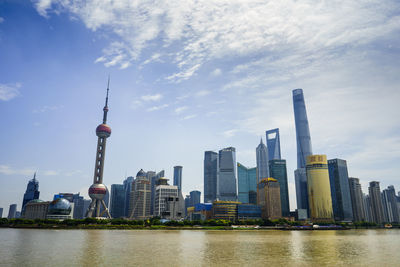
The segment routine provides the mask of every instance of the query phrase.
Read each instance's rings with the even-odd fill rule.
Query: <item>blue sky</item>
[[[111,74],[109,123],[113,132],[108,142],[104,178],[105,184],[121,183],[126,175],[135,175],[140,169],[157,171],[165,169],[167,178],[172,179],[174,165],[183,165],[183,191],[203,190],[203,158],[205,150],[216,150],[229,146],[237,147],[237,161],[249,167],[255,166],[255,149],[267,129],[280,128],[282,155],[288,162],[291,209],[296,208],[293,173],[296,166],[296,148],[291,89],[304,88],[314,153],[328,154],[328,158],[342,158],[348,160],[349,176],[360,177],[365,193],[370,180],[381,180],[381,190],[391,184],[400,192],[400,108],[400,2],[392,0],[345,1],[190,1],[118,1],[67,0],[0,1],[0,109],[3,128],[0,140],[0,207],[5,208],[3,216],[7,214],[9,204],[17,202],[19,210],[26,185],[35,170],[40,183],[41,199],[48,200],[57,192],[80,192],[85,195],[92,181],[96,145],[95,128],[101,122],[107,78]]]

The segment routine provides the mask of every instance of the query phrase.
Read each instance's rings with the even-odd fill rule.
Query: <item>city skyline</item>
[[[178,48],[186,40],[196,42],[207,36],[198,31],[199,37],[176,36],[177,43],[169,46],[171,51],[164,50],[162,36],[150,37],[141,43],[141,52],[124,61],[128,53],[125,49],[136,42],[141,35],[133,34],[132,40],[128,40],[119,26],[108,20],[106,14],[116,14],[116,7],[98,7],[106,13],[102,18],[86,16],[67,6],[58,16],[58,5],[46,6],[44,0],[36,3],[1,3],[0,20],[0,70],[4,73],[0,81],[0,110],[5,116],[1,146],[5,152],[0,155],[0,205],[6,215],[9,204],[16,203],[21,208],[21,197],[29,179],[37,171],[41,189],[41,199],[50,200],[55,192],[79,192],[87,198],[87,189],[90,185],[95,145],[93,127],[97,126],[99,109],[103,100],[104,81],[111,72],[113,92],[110,118],[113,122],[113,137],[108,145],[107,160],[104,177],[108,188],[140,170],[165,170],[167,178],[173,179],[173,166],[179,165],[184,167],[182,182],[183,192],[198,190],[203,193],[203,151],[232,146],[237,150],[236,160],[247,166],[255,166],[255,148],[268,129],[279,128],[282,157],[287,160],[287,168],[291,209],[296,208],[293,171],[296,167],[296,144],[291,96],[291,90],[299,87],[304,89],[314,154],[327,154],[329,159],[339,158],[347,161],[349,176],[359,178],[364,192],[368,192],[368,182],[375,180],[380,181],[382,189],[392,184],[398,190],[400,186],[398,181],[400,149],[398,100],[399,46],[398,30],[386,21],[396,18],[386,8],[399,6],[395,2],[387,1],[374,6],[375,27],[368,27],[370,7],[359,4],[348,4],[349,10],[360,9],[356,20],[346,19],[340,29],[332,29],[321,20],[317,24],[328,30],[323,43],[288,42],[289,48],[298,48],[299,55],[277,49],[275,58],[269,53],[279,47],[269,43],[243,50],[246,42],[237,44],[237,50],[227,45],[225,60],[213,53],[217,48],[205,38],[210,58],[196,58],[196,50],[181,56],[201,60],[196,65],[177,67],[184,60],[169,61],[168,54],[178,55],[186,50]],[[282,29],[280,35],[276,36],[278,45],[288,38],[289,33]],[[342,11],[327,9],[333,19],[343,17]],[[355,27],[352,35],[341,35],[340,31],[351,25]],[[234,15],[229,8],[222,20],[226,21]],[[300,12],[293,3],[289,10]],[[152,27],[151,16],[145,26]],[[182,23],[193,26],[196,21]],[[284,10],[278,3],[275,10]],[[367,30],[356,33],[362,26]],[[272,26],[263,21],[262,26]],[[222,32],[218,26],[216,33]]]

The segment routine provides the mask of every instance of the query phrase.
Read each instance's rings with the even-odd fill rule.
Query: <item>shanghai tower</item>
[[[302,89],[293,89],[293,102],[295,121],[296,134],[297,152],[297,168],[295,171],[296,197],[298,209],[304,209],[309,210],[308,200],[307,185],[306,164],[307,156],[312,155],[312,150],[310,133],[304,98],[303,91]]]
[[[109,211],[105,203],[104,198],[107,192],[107,188],[103,183],[103,174],[106,143],[107,138],[111,135],[111,128],[105,123],[107,122],[108,104],[109,81],[108,79],[107,93],[105,103],[103,110],[103,122],[96,129],[96,134],[98,137],[96,156],[93,184],[90,187],[88,192],[91,199],[92,199],[91,203],[87,212],[87,217],[101,217],[105,212],[110,219],[111,217]],[[100,210],[102,205],[104,209],[101,213]]]

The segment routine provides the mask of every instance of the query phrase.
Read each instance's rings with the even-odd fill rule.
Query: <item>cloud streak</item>
[[[21,86],[21,84],[20,83],[17,83],[13,84],[0,84],[0,100],[5,101],[9,101],[20,95],[19,89]]]

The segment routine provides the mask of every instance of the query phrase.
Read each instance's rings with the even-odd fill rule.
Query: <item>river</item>
[[[387,230],[354,230],[336,231],[332,230],[314,231],[242,230],[230,231],[208,230],[49,230],[0,228],[0,266],[311,266],[400,266],[400,230],[395,229]]]

